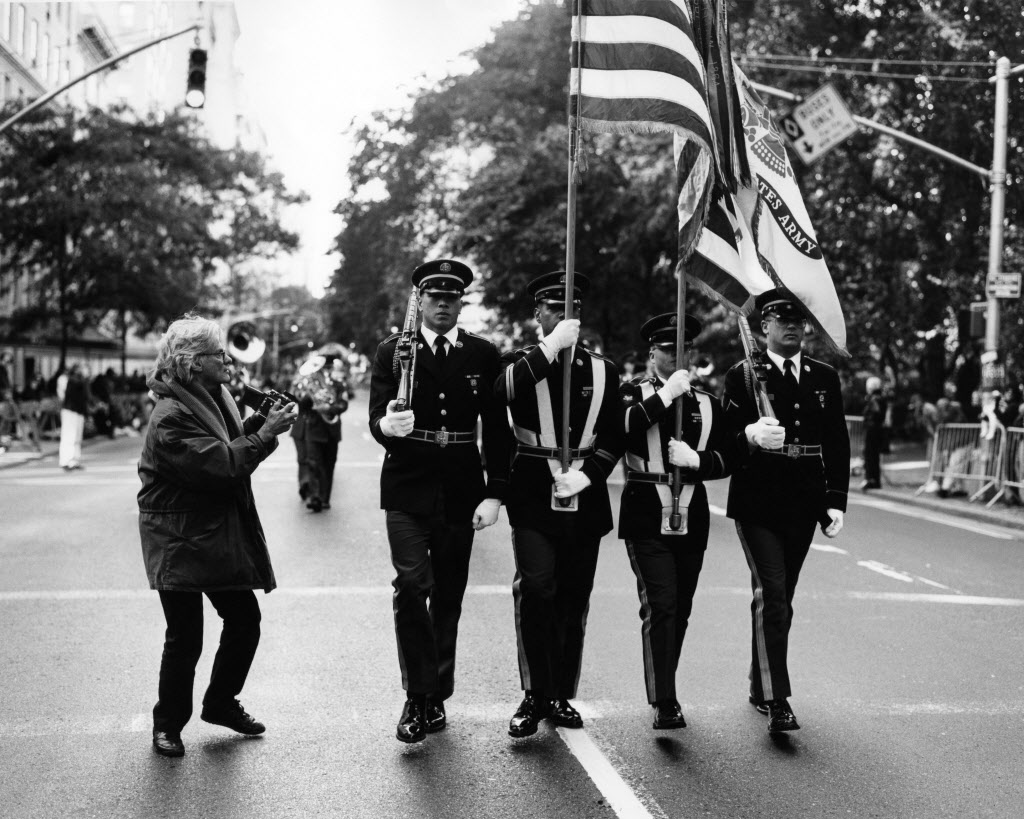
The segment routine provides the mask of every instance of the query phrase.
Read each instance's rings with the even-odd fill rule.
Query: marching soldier
[[[491,342],[456,328],[463,292],[474,276],[468,265],[453,260],[436,260],[417,267],[411,281],[419,290],[418,301],[422,324],[416,335],[415,382],[411,408],[397,411],[398,379],[394,362],[398,333],[379,345],[372,367],[369,413],[371,434],[386,450],[381,476],[381,506],[386,512],[386,525],[395,573],[393,605],[402,683],[408,696],[395,734],[400,741],[412,743],[446,727],[445,701],[453,694],[457,630],[468,573],[474,532],[496,522],[506,483],[510,441],[505,410],[494,397],[492,387],[499,370],[499,354]],[[477,421],[482,420],[483,447],[488,470],[486,483],[477,441]]]
[[[752,575],[752,659],[750,675],[750,702],[767,717],[769,734],[800,728],[788,702],[791,688],[787,664],[788,641],[793,615],[792,603],[800,570],[808,553],[816,524],[820,522],[825,536],[834,537],[842,530],[849,483],[850,447],[838,375],[833,368],[801,354],[806,322],[799,306],[779,290],[769,290],[756,298],[755,305],[762,315],[762,330],[766,333],[768,365],[765,386],[777,419],[759,417],[749,364],[741,361],[727,373],[723,398],[725,414],[736,443],[737,462],[729,490],[727,513],[734,521]]]
[[[641,604],[643,656],[647,697],[654,710],[653,729],[685,728],[685,720],[676,696],[675,677],[709,534],[710,516],[704,481],[725,478],[731,473],[732,447],[720,405],[706,392],[692,388],[687,370],[677,369],[676,352],[677,313],[654,316],[641,327],[641,334],[649,342],[654,375],[636,377],[619,390],[625,405],[625,419],[627,480],[621,502],[618,535],[625,540]],[[671,528],[673,467],[681,467],[683,484],[679,505],[682,515],[678,529]],[[682,440],[674,440],[675,400],[683,396]],[[689,343],[703,329],[698,319],[685,315],[685,338]]]
[[[521,683],[526,695],[508,726],[511,737],[534,735],[540,719],[549,717],[559,726],[581,728],[582,716],[569,702],[577,693],[587,615],[601,538],[613,528],[606,480],[623,453],[622,405],[617,395],[619,374],[612,363],[578,344],[580,321],[564,314],[566,275],[560,271],[537,277],[527,286],[536,303],[534,316],[545,334],[540,344],[503,355],[504,372],[494,385],[499,399],[510,407],[517,444],[506,501],[511,526],[516,569],[513,590]],[[562,349],[571,359],[570,426],[570,468],[563,474],[561,464],[563,377]],[[583,275],[575,275],[573,295],[577,310],[589,282]]]

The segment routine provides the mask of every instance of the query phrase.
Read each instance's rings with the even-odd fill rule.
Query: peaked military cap
[[[676,334],[678,317],[676,312],[659,314],[647,320],[641,327],[641,336],[650,344],[659,346],[670,344],[674,347],[676,343]],[[703,329],[700,321],[690,314],[684,314],[685,344],[690,345]]]
[[[439,259],[422,264],[414,270],[411,279],[413,285],[419,288],[420,292],[429,291],[436,291],[462,294],[473,279],[473,272],[468,266],[458,261],[447,259]]]
[[[556,271],[538,277],[529,282],[527,286],[528,293],[533,296],[537,303],[545,301],[565,301],[566,280],[567,275],[565,271]],[[590,283],[588,278],[580,273],[573,273],[573,301],[578,303],[586,293]]]
[[[755,307],[761,314],[763,319],[772,315],[788,319],[804,319],[804,314],[799,304],[778,288],[775,288],[764,292],[755,297]]]

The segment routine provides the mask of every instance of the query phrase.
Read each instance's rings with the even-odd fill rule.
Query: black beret
[[[649,344],[675,343],[678,317],[676,312],[671,312],[658,315],[647,320],[641,327],[641,335]],[[689,345],[703,330],[701,322],[690,314],[684,314],[684,328],[685,332],[684,341]]]
[[[529,282],[527,286],[528,293],[534,297],[535,302],[548,301],[565,301],[566,271],[556,271],[538,277]],[[589,279],[581,273],[574,273],[573,280],[573,301],[580,301],[589,287]]]
[[[762,317],[772,314],[787,318],[804,318],[803,312],[799,304],[788,295],[779,289],[775,288],[764,292],[755,297],[755,308],[761,313]]]
[[[460,262],[448,259],[439,259],[422,264],[414,270],[411,278],[412,284],[421,290],[432,290],[457,293],[462,294],[473,279],[473,272],[468,266]]]

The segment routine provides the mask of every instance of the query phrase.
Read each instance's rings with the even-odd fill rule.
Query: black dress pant
[[[580,673],[589,604],[598,559],[600,536],[577,533],[574,513],[566,513],[562,530],[557,537],[525,527],[513,527],[512,538],[516,569],[513,591],[520,674],[522,688],[555,699],[570,699],[576,696]]]
[[[203,646],[203,592],[159,591],[167,626],[159,678],[158,701],[153,709],[155,730],[178,732],[188,723],[193,711],[193,687],[196,668]],[[230,704],[242,690],[259,642],[261,614],[255,594],[249,590],[236,591],[213,591],[205,593],[223,621],[220,643],[214,661],[210,682],[203,699],[203,705],[216,708]]]
[[[337,441],[314,441],[306,440],[304,447],[304,452],[306,463],[305,475],[309,499],[318,499],[323,503],[329,503],[333,484],[333,478],[339,445]]]
[[[653,704],[661,700],[677,698],[675,679],[694,595],[702,567],[708,534],[706,526],[703,532],[692,532],[684,536],[667,536],[625,541],[631,565],[637,580],[637,588],[641,606],[640,610],[645,682],[648,702]]]
[[[463,598],[467,583],[474,531],[470,522],[455,524],[447,523],[442,515],[423,517],[396,511],[386,511],[386,522],[392,560],[395,571],[393,602],[396,634],[403,689],[411,696],[431,695],[442,700],[453,695],[457,636]]]
[[[751,606],[752,620],[752,659],[750,673],[750,694],[757,702],[788,697],[792,694],[788,669],[788,638],[793,616],[792,603],[800,571],[809,550],[817,523],[812,519],[789,521],[769,526],[736,520],[736,527],[751,573],[753,597]]]

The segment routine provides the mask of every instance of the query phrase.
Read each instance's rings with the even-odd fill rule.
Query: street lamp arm
[[[0,133],[4,132],[12,125],[34,110],[44,105],[62,93],[91,76],[141,51],[178,36],[201,28],[201,24],[194,24],[170,34],[159,37],[120,54],[114,56],[99,64],[87,72],[71,80],[60,87],[37,99],[0,124]]]
[[[987,181],[992,181],[992,171],[970,162],[926,141],[859,115],[854,115],[853,120],[862,127],[881,132],[900,140],[924,149],[946,160],[959,165],[977,174]],[[750,84],[759,91],[794,102],[800,102],[804,99],[798,95],[755,82]]]

